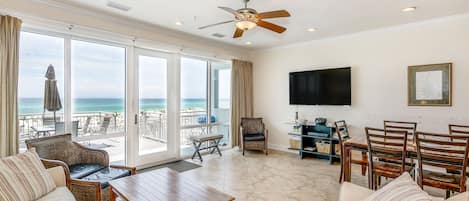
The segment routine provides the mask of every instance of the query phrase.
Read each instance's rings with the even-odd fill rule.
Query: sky
[[[72,90],[72,98],[123,98],[125,94],[125,77],[126,55],[125,48],[72,40],[71,44]],[[42,98],[44,91],[44,76],[49,64],[54,65],[60,94],[63,97],[64,87],[64,39],[60,38],[30,33],[22,31],[21,36],[20,47],[19,98]],[[166,84],[167,78],[166,59],[143,56],[139,56],[139,81],[141,98],[162,98],[166,97],[167,88]],[[205,61],[189,58],[181,58],[181,98],[206,98],[207,65]],[[220,99],[230,99],[230,70],[220,70]],[[213,66],[227,67],[221,63]]]

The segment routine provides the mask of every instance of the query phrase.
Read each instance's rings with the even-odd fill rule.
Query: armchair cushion
[[[110,167],[107,167],[85,177],[81,178],[83,180],[96,181],[100,182],[101,186],[102,189],[107,188],[109,184],[108,182],[112,180],[128,176],[132,175],[131,174],[130,170]]]
[[[76,164],[74,165],[69,166],[70,172],[70,177],[73,179],[81,179],[98,171],[106,167],[100,164]]]
[[[264,125],[262,121],[262,118],[242,118],[241,121],[241,125],[243,132],[243,134],[255,134],[264,133]]]
[[[244,141],[264,141],[265,139],[265,135],[263,134],[248,134],[250,135],[245,135],[244,137]]]

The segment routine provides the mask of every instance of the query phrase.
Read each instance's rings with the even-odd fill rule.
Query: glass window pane
[[[167,60],[162,58],[143,56],[138,56],[139,78],[139,108],[140,112],[139,131],[139,155],[144,155],[159,152],[167,151],[167,68]]]
[[[71,40],[72,102],[72,121],[71,131],[75,140],[89,147],[103,149],[109,152],[111,163],[123,164],[125,160],[125,82],[126,52],[125,48],[87,42]]]
[[[19,70],[18,93],[19,120],[20,134],[20,151],[26,150],[24,140],[30,138],[54,133],[54,123],[53,112],[44,110],[44,105],[45,75],[49,64],[54,66],[58,90],[62,104],[62,109],[56,111],[56,116],[55,120],[59,121],[63,120],[63,110],[64,104],[63,100],[64,88],[64,38],[53,37],[39,34],[25,32],[21,32],[19,56]]]
[[[212,133],[223,134],[224,136],[220,143],[222,145],[228,145],[230,141],[230,108],[231,86],[231,63],[227,62],[212,62],[211,85],[211,116],[214,120],[210,125],[210,132]]]
[[[191,136],[195,136],[207,133],[207,107],[208,103],[207,96],[207,61],[190,58],[181,58],[181,114],[180,118],[181,130],[181,150],[182,156],[187,156],[192,154],[192,145],[190,140]]]

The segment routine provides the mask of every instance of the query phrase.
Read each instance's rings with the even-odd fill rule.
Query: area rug
[[[195,169],[201,167],[200,165],[189,162],[182,160],[180,161],[174,162],[160,165],[158,166],[147,168],[144,169],[139,171],[140,172],[145,172],[162,168],[164,168],[166,167],[171,169],[180,173],[190,170]]]

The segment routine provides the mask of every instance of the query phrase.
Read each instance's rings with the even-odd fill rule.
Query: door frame
[[[128,93],[127,106],[128,110],[127,115],[127,133],[128,137],[127,144],[128,151],[127,152],[128,164],[134,166],[140,169],[171,161],[175,161],[180,159],[179,152],[179,135],[175,135],[179,132],[179,96],[180,98],[179,87],[180,73],[179,60],[180,56],[178,54],[170,53],[135,47],[131,47],[129,50],[129,63],[127,83]],[[167,151],[154,153],[141,156],[139,156],[139,130],[138,126],[139,104],[139,66],[138,57],[140,56],[145,56],[163,58],[167,60],[167,92],[166,96],[167,100]],[[135,120],[137,116],[137,125]]]

